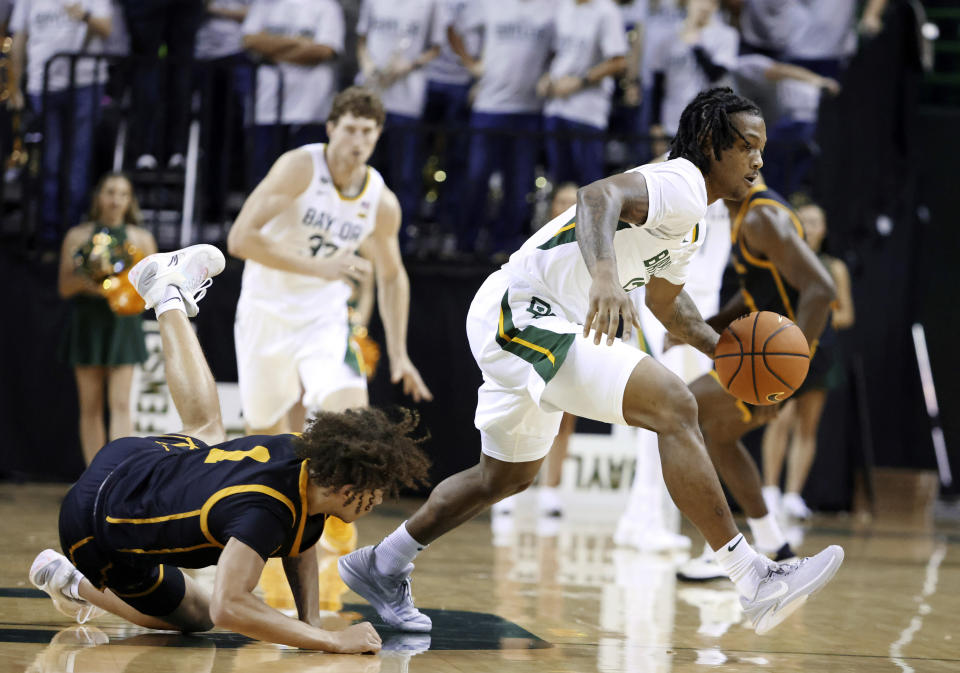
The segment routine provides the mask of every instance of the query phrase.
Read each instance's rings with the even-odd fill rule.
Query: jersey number
[[[327,241],[321,234],[315,234],[310,236],[311,246],[311,253],[314,257],[319,255],[325,257],[331,257],[338,251],[339,247],[334,243]]]
[[[224,461],[239,461],[248,458],[261,463],[267,463],[270,459],[269,451],[266,446],[259,445],[247,450],[224,450],[216,448],[211,449],[203,463],[216,463]]]

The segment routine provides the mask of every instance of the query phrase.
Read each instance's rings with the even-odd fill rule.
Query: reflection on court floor
[[[819,516],[798,543],[805,553],[839,542],[847,551],[846,563],[833,584],[771,634],[760,638],[747,627],[732,585],[724,580],[693,586],[675,580],[675,568],[685,555],[646,554],[617,547],[611,539],[625,499],[623,492],[567,493],[565,519],[538,518],[534,500],[520,501],[510,519],[482,516],[447,535],[418,557],[412,583],[416,600],[434,620],[431,634],[400,634],[382,625],[367,605],[343,587],[329,562],[322,574],[321,591],[332,625],[344,625],[355,619],[372,619],[383,637],[385,649],[377,656],[331,655],[266,644],[220,630],[196,636],[146,632],[107,615],[81,627],[69,623],[43,594],[29,586],[25,573],[38,549],[57,545],[57,509],[66,485],[0,485],[0,518],[8,534],[0,578],[0,673],[221,673],[272,672],[493,673],[562,672],[686,673],[696,671],[819,671],[917,673],[955,672],[960,666],[955,643],[960,607],[954,597],[960,589],[960,529],[913,522],[876,524],[845,516]],[[371,544],[398,526],[418,502],[387,506],[363,520],[355,545]],[[263,599],[292,614],[293,606],[281,571],[268,567],[259,586]],[[200,571],[199,580],[212,586],[212,571]]]

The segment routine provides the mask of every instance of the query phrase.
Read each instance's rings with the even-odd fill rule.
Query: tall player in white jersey
[[[712,357],[720,335],[705,322],[683,288],[692,258],[702,241],[698,231],[709,204],[721,198],[743,199],[759,176],[767,131],[757,106],[727,89],[713,89],[698,95],[683,112],[670,160],[599,180],[579,190],[577,205],[534,234],[480,289],[468,312],[467,329],[471,350],[483,373],[476,415],[482,450],[479,464],[439,483],[425,504],[376,547],[365,547],[339,559],[340,574],[349,587],[371,602],[385,622],[405,630],[428,631],[433,625],[414,605],[408,588],[413,558],[428,544],[502,498],[527,488],[535,477],[559,427],[563,411],[597,420],[647,428],[657,433],[664,479],[677,506],[703,534],[741,595],[741,603],[760,635],[775,627],[832,578],[842,562],[843,549],[833,545],[816,556],[794,564],[776,564],[754,551],[737,529],[700,434],[696,401],[684,381],[628,342],[639,321],[629,292],[644,286],[646,304],[672,335]]]
[[[385,328],[392,380],[416,401],[433,398],[407,355],[406,338],[410,286],[400,255],[397,236],[402,218],[398,201],[375,169],[366,165],[382,130],[385,112],[375,92],[352,86],[335,97],[327,124],[329,143],[302,146],[281,156],[246,201],[228,237],[229,253],[246,260],[235,328],[240,393],[244,416],[252,434],[273,434],[302,429],[305,409],[335,411],[368,404],[365,377],[346,363],[350,348],[347,303],[352,292],[351,281],[363,282],[375,270],[379,293],[379,310]]]

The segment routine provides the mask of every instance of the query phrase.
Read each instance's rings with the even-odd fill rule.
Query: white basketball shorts
[[[548,453],[558,430],[563,411],[599,421],[624,424],[622,405],[626,384],[637,364],[646,356],[644,352],[617,339],[612,346],[593,344],[593,333],[588,339],[582,336],[584,316],[566,316],[559,302],[498,270],[487,279],[472,302],[467,319],[467,332],[471,350],[483,373],[484,381],[479,390],[475,423],[481,434],[482,451],[490,457],[507,462],[526,462],[541,459]]]
[[[318,408],[329,394],[347,388],[366,388],[366,377],[361,374],[349,340],[349,329],[345,310],[331,315],[329,320],[296,321],[263,311],[242,301],[238,306],[235,325],[235,338],[240,396],[245,422],[252,428],[267,428],[279,421],[299,399],[308,410]]]

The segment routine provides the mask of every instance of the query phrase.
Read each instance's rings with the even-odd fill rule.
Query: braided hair
[[[669,159],[684,157],[695,164],[705,176],[709,173],[711,162],[703,147],[705,141],[709,140],[714,157],[718,162],[721,158],[721,152],[733,146],[738,138],[743,139],[742,135],[729,118],[735,113],[745,112],[759,116],[763,116],[758,106],[748,99],[736,94],[729,87],[718,87],[701,92],[686,106],[681,115],[677,132],[671,144]]]

